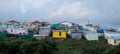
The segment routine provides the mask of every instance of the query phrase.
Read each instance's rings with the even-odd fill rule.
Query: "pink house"
[[[28,34],[27,30],[20,28],[19,29],[13,28],[7,28],[7,32],[10,34]]]
[[[20,23],[14,20],[10,20],[12,21],[9,21],[6,23],[7,27],[6,31],[8,32],[6,33],[13,34],[28,34],[27,30],[26,30],[22,28],[20,28]]]

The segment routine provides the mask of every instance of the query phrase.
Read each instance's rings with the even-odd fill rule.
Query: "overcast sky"
[[[1,22],[5,22],[9,20],[26,21],[33,21],[37,20],[42,21],[47,21],[51,23],[56,23],[64,21],[69,21],[80,24],[87,23],[88,19],[90,22],[91,23],[103,25],[102,24],[116,25],[120,25],[120,0],[0,0],[0,20]]]

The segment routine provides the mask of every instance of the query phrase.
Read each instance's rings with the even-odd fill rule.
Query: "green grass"
[[[100,37],[99,41],[89,41],[85,39],[78,39],[80,40],[73,39],[69,39],[62,41],[57,41],[58,47],[59,50],[54,54],[101,54],[107,50],[112,48],[113,47],[107,44],[107,40],[106,40],[102,37]]]

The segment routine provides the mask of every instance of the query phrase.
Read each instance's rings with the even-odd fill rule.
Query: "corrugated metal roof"
[[[112,36],[111,38],[115,40],[119,40],[120,38],[120,36]]]

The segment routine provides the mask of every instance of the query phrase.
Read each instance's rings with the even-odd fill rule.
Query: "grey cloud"
[[[100,24],[114,24],[118,25],[120,24],[119,19],[120,21],[120,5],[119,7],[120,3],[119,4],[120,0],[0,0],[0,21],[7,21],[11,19],[14,19],[20,21],[23,19],[27,21],[32,21],[33,19],[35,20],[39,19],[37,20],[45,19],[43,20],[47,21],[55,23],[54,22],[66,21],[70,21],[75,22],[80,24],[81,23],[86,23],[88,19],[89,21],[90,19],[91,23]],[[72,3],[76,3],[74,2],[80,2],[82,3],[82,7],[80,6],[76,6],[78,7],[78,10],[82,8],[85,8],[88,9],[83,11],[90,11],[90,13],[96,13],[91,15],[86,15],[83,17],[77,17],[80,15],[77,13],[82,13],[81,11],[75,12],[73,13],[75,14],[72,14],[68,11],[71,15],[70,16],[65,14],[64,11],[62,14],[64,15],[52,17],[49,16],[51,15],[57,11],[61,8],[61,6],[65,7],[69,6],[69,8],[72,8],[72,7],[70,7]],[[77,8],[73,7],[73,10],[74,9],[76,10]],[[66,8],[66,12],[68,10],[70,10]],[[73,15],[75,16],[72,16]]]

